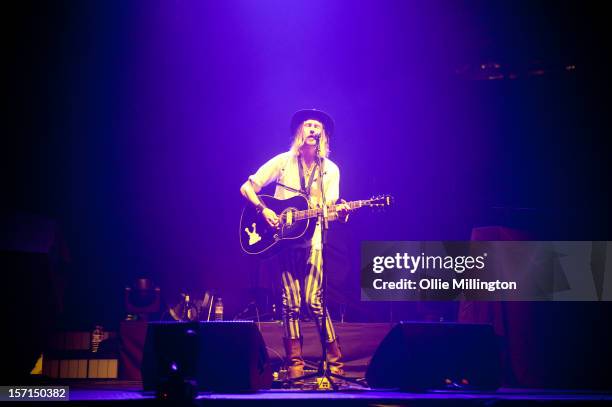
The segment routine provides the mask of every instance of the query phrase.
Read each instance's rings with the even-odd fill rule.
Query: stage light
[[[156,287],[151,279],[141,278],[135,281],[133,285],[125,288],[125,296],[124,298],[126,310],[128,314],[127,319],[138,319],[147,320],[149,315],[160,311],[160,288]]]

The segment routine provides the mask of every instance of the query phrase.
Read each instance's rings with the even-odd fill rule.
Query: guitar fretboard
[[[293,213],[293,218],[295,221],[318,217],[322,213],[323,209],[321,208],[314,208],[306,210],[298,211]],[[352,209],[357,209],[367,205],[370,203],[370,200],[359,200],[347,202],[348,206]],[[328,215],[334,217],[336,216],[337,208],[340,204],[336,204],[328,206]]]

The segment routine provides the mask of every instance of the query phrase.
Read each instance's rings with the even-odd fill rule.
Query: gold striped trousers
[[[300,313],[302,300],[315,320],[320,331],[323,315],[322,298],[323,286],[323,275],[322,252],[311,248],[286,249],[281,255],[282,301],[282,312],[286,338],[297,339],[301,338],[300,329]],[[336,338],[332,322],[327,311],[326,326],[326,342],[333,342]]]

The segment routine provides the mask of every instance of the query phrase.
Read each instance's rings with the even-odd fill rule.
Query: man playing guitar
[[[333,204],[339,199],[339,183],[340,175],[338,166],[329,159],[329,140],[334,128],[334,123],[331,117],[323,111],[312,109],[297,111],[291,121],[291,131],[294,138],[290,151],[277,155],[260,167],[240,188],[242,195],[254,206],[270,227],[279,228],[279,215],[264,204],[257,194],[264,187],[275,181],[276,185],[274,197],[278,199],[287,199],[300,194],[307,198],[311,207]],[[303,300],[320,328],[323,318],[323,309],[321,301],[323,286],[323,270],[320,226],[318,223],[311,238],[284,248],[279,255],[281,266],[282,290],[282,311],[285,332],[284,343],[287,359],[288,378],[296,378],[302,376],[304,371],[304,361],[302,355],[300,324],[300,308]],[[327,361],[332,373],[342,374],[341,352],[329,313],[326,313],[326,333]],[[348,218],[350,207],[343,199],[332,215],[345,222]],[[326,202],[322,203],[322,196],[319,185],[321,176]]]

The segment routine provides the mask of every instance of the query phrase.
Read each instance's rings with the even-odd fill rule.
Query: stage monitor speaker
[[[440,389],[495,390],[500,386],[500,356],[496,337],[491,326],[478,324],[438,323],[421,323],[401,322],[394,327],[380,344],[370,362],[365,378],[371,388],[398,388],[405,391],[420,391]]]
[[[170,378],[178,375],[185,380],[195,381],[198,390],[230,393],[255,391],[259,389],[270,388],[272,381],[272,373],[265,344],[257,326],[252,322],[242,321],[226,322],[150,322],[148,326],[142,365],[141,370],[144,390],[155,390]]]

